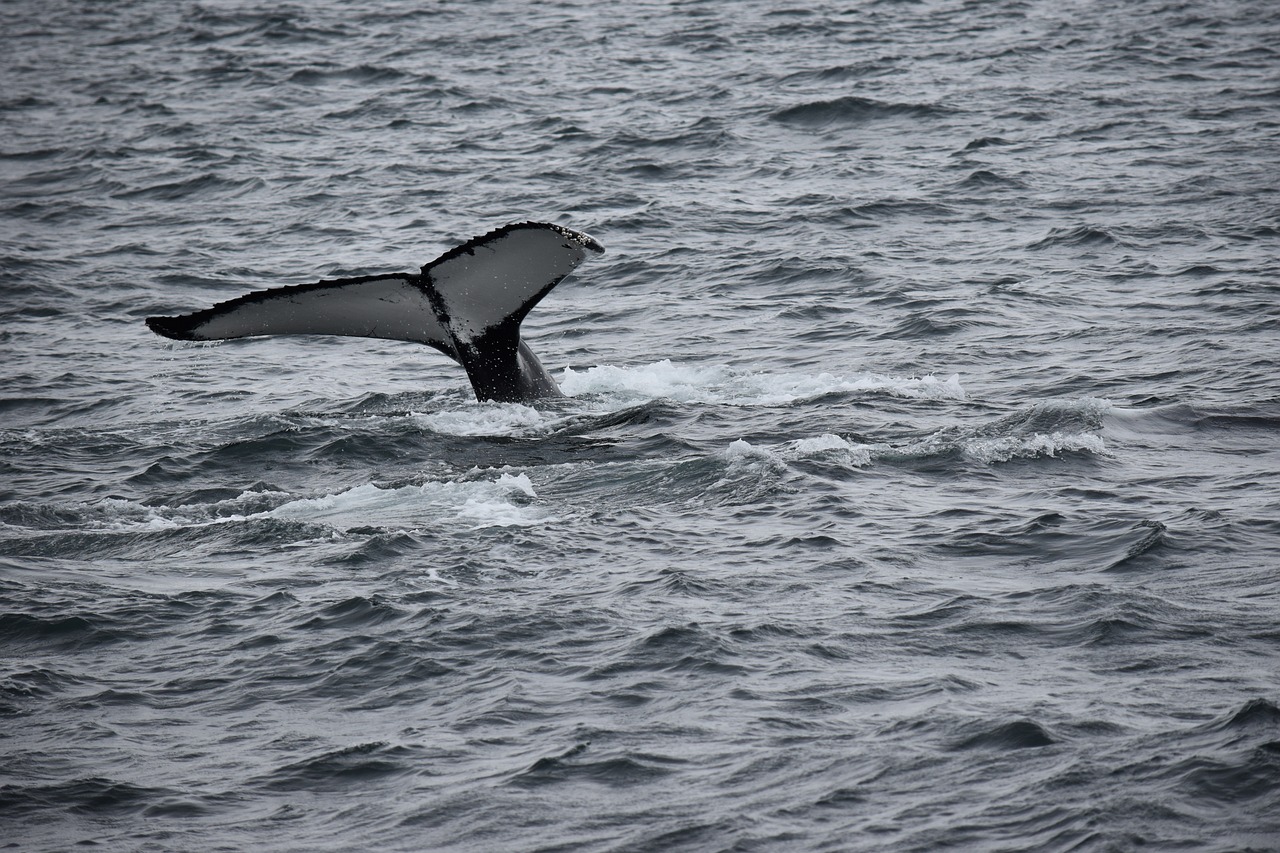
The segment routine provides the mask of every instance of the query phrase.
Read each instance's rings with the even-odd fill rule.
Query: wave
[[[1056,512],[1048,512],[1029,519],[1020,518],[1004,524],[990,522],[976,529],[964,529],[944,537],[935,547],[953,557],[972,557],[984,562],[999,558],[1041,567],[1053,565],[1094,572],[1136,572],[1158,564],[1160,552],[1167,542],[1167,527],[1161,520],[1109,515],[1100,517],[1076,518]],[[1119,623],[1113,619],[1100,619],[1092,612],[1079,631],[1112,632]],[[989,630],[989,623],[970,626],[977,630]]]
[[[783,79],[788,82],[799,80],[826,83],[844,83],[867,77],[883,76],[893,71],[893,63],[885,59],[873,59],[846,65],[832,66],[818,70],[805,70],[789,74]]]
[[[267,185],[260,177],[233,179],[210,173],[180,180],[164,181],[136,188],[118,190],[112,194],[113,198],[135,201],[139,199],[165,201],[223,198],[232,198],[259,190]],[[130,252],[136,251],[135,247],[127,247]]]
[[[1028,244],[1028,249],[1042,249],[1061,246],[1074,247],[1112,247],[1135,248],[1139,245],[1131,238],[1122,234],[1120,230],[1102,226],[1079,225],[1070,227],[1055,227],[1042,237]]]
[[[314,498],[300,498],[281,505],[266,515],[274,518],[321,524],[340,529],[361,528],[420,528],[430,520],[449,520],[470,524],[473,530],[488,527],[525,526],[546,522],[549,517],[531,502],[538,497],[527,475],[502,472],[496,479],[473,479],[469,481],[434,482],[396,487],[382,487],[369,483],[337,493]]]
[[[1254,698],[1230,715],[1212,722],[1207,728],[1217,731],[1280,731],[1280,707],[1264,698]]]
[[[996,146],[1005,146],[1011,144],[1009,140],[1001,137],[993,136],[976,137],[964,146],[964,151],[971,151]]]
[[[794,440],[773,446],[755,445],[744,439],[738,439],[730,443],[724,451],[724,458],[728,460],[761,460],[772,464],[803,461],[823,461],[834,462],[852,468],[860,468],[871,464],[873,447],[853,441],[831,433],[825,433],[816,437]]]
[[[393,68],[364,64],[351,67],[308,67],[294,72],[288,77],[289,82],[312,86],[318,86],[332,83],[369,85],[385,83],[410,77],[409,73]],[[431,75],[425,75],[417,81],[424,83],[435,81]]]
[[[577,744],[558,754],[539,758],[526,769],[513,775],[507,783],[524,788],[534,788],[579,780],[616,787],[651,783],[674,773],[682,765],[688,763],[685,759],[645,753],[631,753],[609,756],[607,750],[593,749],[589,742]],[[605,751],[605,755],[598,758],[591,757],[597,751]]]
[[[969,174],[966,178],[956,183],[956,187],[968,189],[999,188],[1026,189],[1027,185],[1020,180],[985,169],[978,169]]]
[[[21,814],[46,812],[52,807],[76,813],[106,817],[142,813],[156,803],[174,795],[174,790],[136,785],[129,782],[96,776],[45,785],[7,785],[0,789],[0,813],[16,816]]]
[[[1106,447],[1102,434],[1103,418],[1112,408],[1110,401],[1093,398],[1043,402],[1022,408],[991,423],[975,427],[945,427],[921,439],[883,450],[881,455],[892,458],[921,459],[958,455],[977,462],[991,464],[1027,458],[1055,457],[1065,453],[1105,454]]]
[[[855,96],[846,96],[834,99],[808,102],[777,110],[769,116],[775,121],[791,126],[809,129],[819,129],[835,125],[856,125],[878,120],[898,118],[927,119],[949,115],[953,110],[936,105],[886,102]]]
[[[127,630],[96,614],[55,617],[50,618],[22,613],[0,613],[0,637],[9,648],[20,648],[30,646],[44,649],[81,650],[137,637],[134,632]]]
[[[1117,407],[1109,411],[1115,423],[1135,433],[1161,433],[1174,432],[1197,433],[1214,433],[1246,439],[1251,436],[1265,440],[1266,434],[1280,432],[1280,404],[1272,402],[1213,407],[1201,404],[1178,403],[1146,409]]]
[[[988,724],[980,724],[973,727],[975,730],[953,745],[953,750],[992,750],[1001,752],[1049,746],[1058,741],[1042,725],[1030,720],[1017,720],[992,726]]]
[[[362,788],[378,780],[413,772],[413,750],[403,746],[393,746],[381,741],[360,744],[326,752],[317,756],[288,764],[257,780],[262,789],[278,791],[339,791],[351,788]]]

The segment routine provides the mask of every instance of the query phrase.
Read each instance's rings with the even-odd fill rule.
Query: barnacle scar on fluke
[[[414,274],[376,275],[259,290],[187,315],[146,318],[150,330],[176,340],[207,341],[269,335],[336,335],[410,341],[428,344],[447,355],[464,368],[480,401],[525,402],[564,395],[520,335],[520,325],[529,311],[589,255],[603,253],[603,247],[590,236],[554,224],[523,222],[506,225],[451,249]]]

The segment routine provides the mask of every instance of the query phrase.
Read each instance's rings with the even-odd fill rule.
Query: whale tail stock
[[[523,222],[507,225],[455,247],[422,268],[419,274],[375,275],[289,286],[253,292],[187,315],[146,318],[146,324],[154,333],[177,340],[206,341],[268,335],[335,335],[413,341],[434,347],[464,367],[479,401],[524,402],[561,395],[557,385],[520,336],[520,324],[531,309],[590,254],[603,254],[604,248],[590,236],[554,224]]]

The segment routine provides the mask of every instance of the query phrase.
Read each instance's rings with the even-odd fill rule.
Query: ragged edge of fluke
[[[180,341],[206,341],[270,335],[335,335],[413,341],[431,346],[457,361],[465,370],[480,401],[527,402],[564,395],[520,335],[520,324],[531,309],[590,254],[603,254],[603,246],[591,236],[552,223],[518,222],[501,227],[452,248],[414,273],[375,275],[300,284],[252,292],[186,315],[147,317],[145,323],[156,334]]]
[[[425,274],[429,269],[458,256],[473,254],[476,248],[518,230],[525,229],[544,229],[559,234],[565,238],[577,242],[590,251],[596,254],[605,254],[605,249],[601,244],[589,235],[552,223],[541,223],[528,221],[507,224],[452,248],[421,268],[421,272]]]

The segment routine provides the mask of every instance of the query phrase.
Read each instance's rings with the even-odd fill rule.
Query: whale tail
[[[458,362],[466,371],[479,401],[523,402],[560,395],[559,389],[520,335],[520,324],[531,309],[589,255],[603,253],[603,247],[590,236],[554,224],[525,222],[504,226],[449,250],[414,274],[375,275],[296,285],[253,292],[186,315],[148,317],[145,322],[154,333],[177,340],[208,341],[267,335],[335,335],[411,341],[430,345]]]

